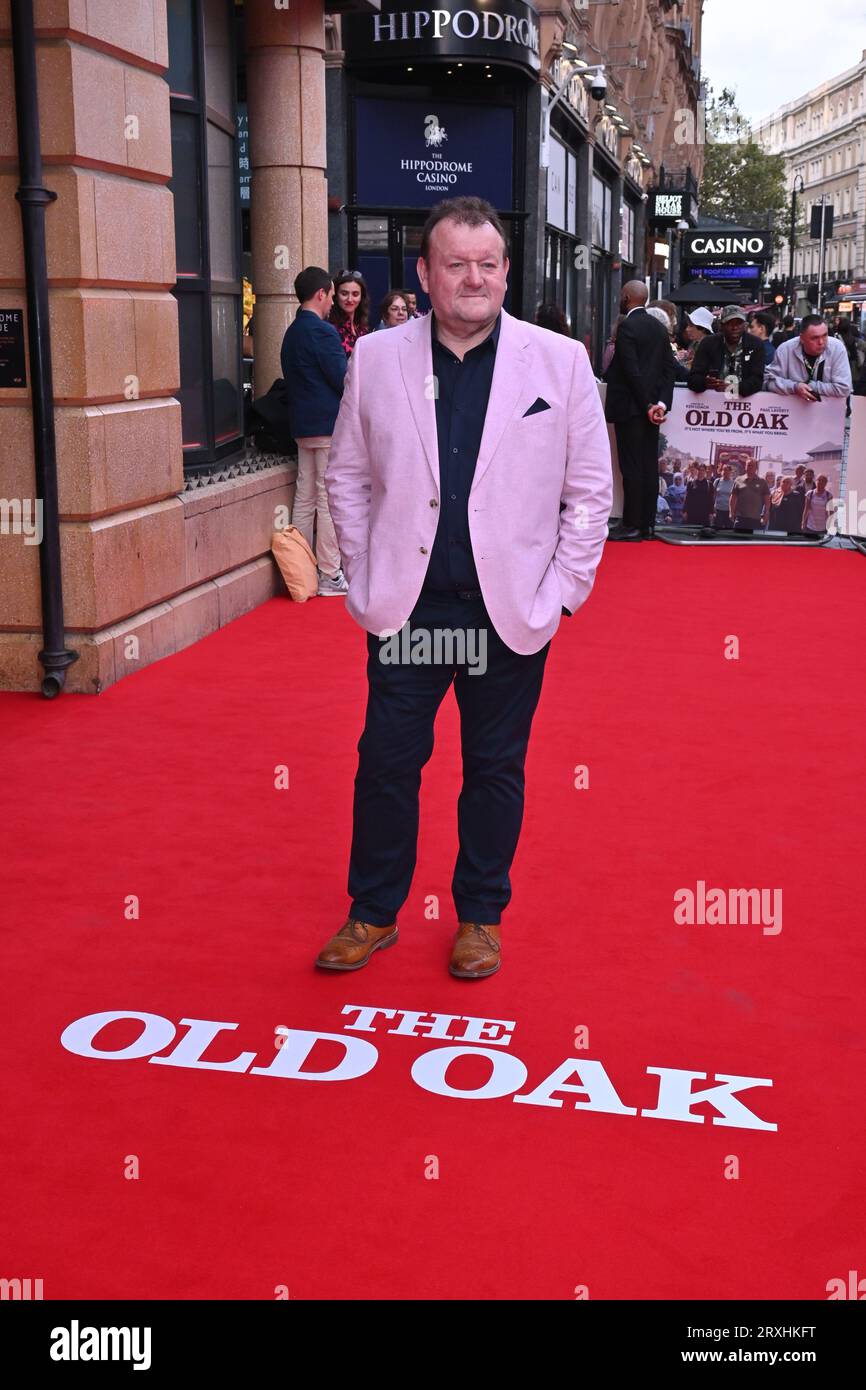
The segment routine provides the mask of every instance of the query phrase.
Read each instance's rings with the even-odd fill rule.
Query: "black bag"
[[[297,451],[295,442],[290,432],[285,379],[277,378],[266,394],[253,401],[250,407],[250,427],[248,432],[252,435],[259,450],[284,455],[294,455]]]

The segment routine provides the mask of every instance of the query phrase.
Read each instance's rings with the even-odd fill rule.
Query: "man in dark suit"
[[[624,496],[622,525],[610,531],[610,540],[637,540],[652,537],[655,522],[659,482],[658,467],[659,427],[672,404],[675,375],[675,364],[668,333],[660,322],[646,311],[647,288],[642,281],[632,280],[623,287],[619,309],[625,316],[617,332],[615,351],[604,378],[607,384],[605,411],[607,420],[614,424]]]
[[[765,354],[762,340],[746,331],[746,314],[738,305],[728,305],[721,311],[721,333],[709,335],[698,344],[686,385],[693,391],[717,390],[741,397],[746,397],[762,390],[765,366]]]
[[[294,281],[299,308],[284,337],[281,349],[281,362],[286,389],[290,431],[298,446],[298,468],[292,521],[313,549],[313,524],[316,519],[316,551],[319,596],[336,596],[347,593],[348,584],[343,574],[339,547],[329,511],[325,480],[331,442],[342,395],[348,360],[336,328],[326,320],[334,300],[334,287],[328,271],[312,265],[301,271]]]

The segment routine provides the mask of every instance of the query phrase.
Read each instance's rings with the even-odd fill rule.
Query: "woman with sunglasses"
[[[369,295],[365,281],[359,270],[343,270],[339,272],[334,281],[335,299],[328,320],[337,328],[346,356],[350,357],[357,339],[370,331],[369,320]]]

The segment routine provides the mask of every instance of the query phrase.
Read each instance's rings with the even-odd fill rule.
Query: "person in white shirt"
[[[852,380],[847,351],[841,339],[829,337],[827,325],[819,315],[806,315],[801,322],[799,337],[787,340],[778,346],[774,360],[765,371],[764,389],[782,394],[795,394],[808,402],[817,402],[823,397],[845,397],[852,392]]]
[[[822,533],[826,531],[827,513],[832,494],[827,490],[828,479],[826,475],[819,475],[817,482],[817,487],[811,489],[806,493],[802,525],[803,531]]]

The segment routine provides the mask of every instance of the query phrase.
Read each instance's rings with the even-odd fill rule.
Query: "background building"
[[[0,0],[0,80],[7,95],[0,118],[0,688],[94,692],[207,634],[283,589],[269,549],[275,521],[293,503],[294,461],[249,449],[245,406],[280,377],[279,344],[297,309],[293,280],[305,264],[364,269],[376,300],[388,287],[417,287],[414,266],[427,207],[448,193],[479,192],[495,203],[509,230],[513,260],[506,308],[528,319],[542,300],[557,302],[598,366],[624,278],[666,276],[672,233],[648,225],[645,198],[653,187],[696,186],[701,148],[682,117],[695,113],[699,91],[700,0],[530,4],[525,0],[444,0],[437,11],[389,0],[15,0],[16,23],[32,15],[32,32],[13,55],[11,0]],[[24,59],[35,67],[38,112],[21,112],[43,166],[24,190],[14,95]],[[23,527],[27,507],[35,510],[37,465],[57,480],[57,525],[41,543]],[[21,199],[45,221],[46,265],[25,252]],[[42,286],[47,332],[34,335],[32,358],[28,305]],[[56,436],[56,470],[49,428],[34,428],[34,400]],[[49,651],[50,612],[60,636]]]
[[[824,196],[834,211],[833,234],[825,249],[825,304],[839,298],[838,289],[850,285],[857,307],[866,297],[866,284],[855,285],[866,280],[866,248],[864,244],[864,216],[866,212],[866,51],[855,66],[776,110],[758,125],[753,136],[768,153],[784,155],[789,197],[796,185],[799,232],[795,240],[793,269],[795,314],[811,312],[807,294],[810,284],[817,290],[819,267],[819,242],[808,236],[810,211]],[[771,272],[787,281],[790,267],[790,232]]]
[[[682,191],[684,208],[693,206],[703,161],[697,118],[700,89],[701,0],[665,0],[657,5],[641,0],[625,0],[621,3],[539,5],[542,35],[544,101],[552,101],[564,77],[567,82],[563,96],[551,110],[551,161],[548,174],[544,242],[539,255],[538,297],[561,302],[577,336],[584,340],[598,371],[624,279],[646,278],[653,292],[670,285],[674,225],[681,219],[653,219],[653,190]],[[571,219],[571,199],[575,206],[574,220],[564,230],[557,188],[564,160],[557,144],[565,148],[566,219]],[[602,69],[607,89],[599,99],[594,94],[593,78]],[[580,248],[589,252],[589,269],[572,274],[568,262],[583,266]]]
[[[703,157],[695,129],[700,86],[700,0],[580,4],[522,4],[520,0],[443,0],[438,25],[416,18],[429,12],[400,0],[382,0],[381,11],[332,20],[333,45],[328,52],[328,163],[330,264],[361,269],[371,282],[373,304],[389,287],[414,289],[425,306],[414,268],[425,207],[442,197],[473,190],[492,200],[507,226],[512,246],[508,310],[530,320],[542,300],[560,305],[572,332],[585,342],[598,366],[624,278],[649,275],[654,282],[668,275],[670,239],[661,232],[667,255],[657,257],[645,210],[647,190],[659,183],[696,192]],[[428,120],[438,137],[435,154],[462,167],[449,183],[419,184],[404,162],[430,156],[424,137]],[[603,69],[603,90],[593,79]]]
[[[296,308],[292,280],[305,263],[327,264],[325,120],[325,8],[320,0],[124,0],[16,0],[15,12],[33,14],[42,160],[59,512],[59,563],[40,584],[40,546],[22,532],[21,513],[35,501],[35,447],[32,372],[27,358],[23,381],[0,371],[0,687],[39,690],[46,600],[62,602],[68,652],[78,656],[62,676],[68,690],[93,692],[209,633],[282,589],[269,547],[276,514],[293,501],[294,467],[286,458],[248,457],[244,436],[242,361],[243,272],[254,282],[256,373],[265,390],[279,373],[279,342]],[[22,225],[10,0],[0,0],[0,81],[7,96],[0,113],[0,311],[19,315],[28,346],[27,293]],[[241,187],[250,192],[255,215],[242,211]]]

